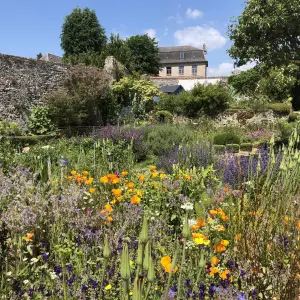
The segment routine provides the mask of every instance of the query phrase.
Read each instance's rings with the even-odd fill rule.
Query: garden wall
[[[40,104],[44,96],[56,89],[63,84],[64,79],[71,69],[71,66],[59,63],[54,63],[14,56],[0,54],[0,120],[15,121],[21,124],[26,120],[31,107]],[[116,73],[116,62],[113,57],[108,57],[106,61],[105,68],[107,72],[113,79]]]

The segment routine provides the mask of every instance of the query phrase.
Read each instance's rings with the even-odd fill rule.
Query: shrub
[[[298,113],[293,113],[295,112],[291,113],[290,114],[288,120],[290,122],[294,122],[298,120],[300,120],[300,114]]]
[[[214,147],[213,147],[215,152],[218,154],[224,154],[226,149],[224,145],[214,145]]]
[[[47,107],[39,106],[35,106],[34,108],[33,106],[28,122],[28,128],[32,134],[36,134],[40,135],[53,132],[55,130],[55,126],[53,124],[49,114],[49,110]]]
[[[173,123],[173,115],[168,111],[159,111],[155,113],[155,118],[157,122],[162,123]]]
[[[1,121],[0,122],[0,135],[7,136],[20,135],[21,133],[21,131],[18,124],[14,122],[9,122],[5,120]]]
[[[288,115],[290,113],[291,107],[291,103],[289,102],[286,102],[282,103],[271,103],[267,105],[267,108],[272,110],[276,113],[280,115]]]
[[[159,125],[150,127],[146,133],[146,144],[148,149],[152,154],[156,155],[160,155],[165,153],[171,150],[175,146],[180,144],[184,141],[188,141],[192,135],[186,129],[181,127],[164,124],[166,125]]]
[[[231,132],[225,132],[223,133],[222,133],[215,135],[214,140],[214,144],[217,145],[237,144],[240,144],[240,137],[235,134]]]
[[[241,143],[240,148],[241,151],[251,152],[252,150],[252,144],[250,143]]]
[[[227,144],[226,147],[226,151],[232,153],[238,153],[240,149],[240,148],[239,144]]]

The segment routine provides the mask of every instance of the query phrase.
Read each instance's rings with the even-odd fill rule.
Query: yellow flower
[[[86,182],[87,181],[87,177],[85,176],[84,176],[81,178],[82,182]]]
[[[199,245],[209,245],[210,243],[210,241],[207,236],[204,235],[200,233],[195,233],[191,234],[193,235],[194,242]]]
[[[156,178],[159,174],[158,172],[153,172],[152,174],[152,178]]]
[[[140,176],[139,174],[139,179],[142,183],[145,179],[145,176],[142,174]]]
[[[120,197],[122,193],[122,190],[120,189],[112,189],[112,192],[115,197]]]
[[[215,255],[213,258],[212,256],[211,262],[212,267],[213,266],[217,265],[220,261]]]
[[[160,260],[162,266],[166,266],[167,264],[171,263],[171,257],[169,256],[165,256],[161,258],[161,262]]]
[[[289,223],[291,219],[287,216],[284,216],[283,219],[286,224],[288,224]]]
[[[110,204],[106,204],[104,207],[104,209],[110,213],[113,211],[113,210]]]
[[[222,225],[218,225],[217,228],[218,231],[225,231],[225,227]]]
[[[85,176],[86,176],[90,173],[88,171],[84,171],[81,173]]]
[[[112,180],[112,184],[116,184],[119,183],[120,179],[120,178],[117,177]]]
[[[75,176],[77,173],[74,169],[72,172],[71,170],[71,175]]]
[[[132,189],[128,189],[127,192],[128,194],[129,192],[129,194],[133,192],[133,190]]]
[[[27,234],[24,238],[26,242],[32,241],[31,240],[34,235],[34,234],[35,233],[31,232]]]
[[[68,176],[69,180],[73,180],[73,176],[69,176],[69,178]]]
[[[120,174],[122,174],[123,177],[124,175],[124,177],[128,175],[128,171],[124,171]]]
[[[229,245],[229,241],[227,240],[223,240],[219,243],[224,246],[225,246],[225,247]]]
[[[113,219],[111,216],[108,216],[107,219],[110,223]]]
[[[131,204],[140,204],[141,200],[142,199],[137,196],[137,195],[133,195],[135,196],[131,197]]]
[[[166,177],[166,174],[162,173],[161,175],[160,173],[160,178],[162,179]]]
[[[234,239],[236,240],[234,241],[238,241],[241,237],[241,235],[239,232],[238,234],[236,234]]]
[[[136,196],[143,197],[143,192],[141,190],[137,189],[136,188],[135,193],[138,195]]]
[[[212,267],[209,269],[210,273],[211,278],[212,277],[217,273],[219,272],[217,271],[219,271],[217,267]]]
[[[52,180],[52,185],[54,185],[58,182],[56,180]]]
[[[100,182],[105,184],[109,182],[107,181],[109,181],[107,176],[104,176],[100,178]]]
[[[95,188],[91,188],[89,189],[90,193],[95,193],[96,189]]]
[[[157,167],[153,165],[151,165],[150,164],[149,169],[152,171],[156,170]]]
[[[93,183],[94,179],[95,178],[89,178],[86,182],[87,185],[91,185]]]
[[[191,176],[185,174],[183,177],[185,180],[191,180]]]
[[[128,188],[133,188],[135,184],[133,182],[129,182],[128,184]]]
[[[221,274],[219,274],[220,278],[223,280],[229,279],[231,277],[227,275],[231,274],[230,273],[230,271],[228,270],[224,270],[226,271],[221,272]]]
[[[110,290],[112,287],[109,283],[104,289],[106,290]]]
[[[211,210],[208,212],[212,215],[217,215],[218,213],[218,211],[216,210]]]

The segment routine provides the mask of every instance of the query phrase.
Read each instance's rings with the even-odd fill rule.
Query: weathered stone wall
[[[16,121],[22,124],[26,118],[29,111],[32,106],[40,104],[43,96],[60,86],[69,70],[69,67],[66,65],[41,61],[6,55],[0,55],[0,120]]]
[[[16,121],[23,126],[30,112],[31,107],[42,103],[43,97],[47,94],[62,86],[64,80],[72,67],[64,64],[48,62],[7,55],[0,54],[0,120]],[[118,70],[118,64],[113,57],[107,57],[104,69],[112,79],[112,80],[117,78]]]

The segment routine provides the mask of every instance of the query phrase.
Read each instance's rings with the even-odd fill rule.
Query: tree
[[[127,39],[126,43],[130,50],[132,55],[133,67],[134,71],[141,73],[139,74],[157,75],[160,69],[160,65],[158,43],[147,35],[137,35],[131,37]]]
[[[39,60],[41,57],[42,59],[42,55],[43,56],[41,52],[36,55],[36,59]]]
[[[83,9],[75,8],[70,15],[66,16],[64,23],[62,27],[61,42],[61,46],[65,53],[64,52],[64,56],[77,55],[84,53],[91,53],[95,52],[100,53],[106,45],[107,38],[106,37],[104,28],[100,25],[96,15],[95,11],[87,8]]]
[[[236,60],[237,67],[243,65],[250,61],[257,61],[265,64],[269,66],[280,66],[285,65],[291,62],[300,63],[300,25],[299,21],[300,15],[300,9],[299,0],[245,0],[246,6],[241,16],[234,20],[229,27],[229,34],[230,38],[233,42],[233,46],[228,51],[231,57]]]

